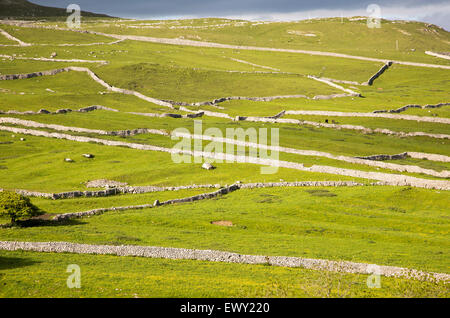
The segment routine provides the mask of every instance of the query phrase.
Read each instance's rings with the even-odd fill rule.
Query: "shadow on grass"
[[[17,228],[40,227],[50,227],[63,226],[67,226],[82,225],[87,223],[76,219],[72,219],[61,221],[57,221],[50,219],[28,219],[30,220],[26,220],[16,221],[15,225],[9,224],[5,224],[0,227],[5,228],[13,228],[11,227]]]
[[[41,262],[25,258],[11,257],[1,257],[0,255],[0,270],[4,270],[18,268],[29,266],[36,264]]]

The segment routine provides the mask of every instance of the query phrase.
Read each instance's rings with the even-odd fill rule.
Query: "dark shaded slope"
[[[22,18],[45,17],[66,17],[70,14],[67,13],[65,8],[59,8],[43,6],[36,4],[30,2],[26,0],[0,0],[0,18]],[[94,13],[82,11],[82,16],[91,17],[110,17],[107,15]]]

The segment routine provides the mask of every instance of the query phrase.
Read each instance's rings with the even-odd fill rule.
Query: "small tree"
[[[0,216],[5,216],[10,218],[12,224],[15,224],[18,219],[28,218],[44,214],[44,212],[30,202],[29,198],[23,196],[17,193],[8,191],[0,192]]]

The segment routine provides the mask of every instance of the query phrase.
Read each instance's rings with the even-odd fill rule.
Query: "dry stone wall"
[[[450,176],[450,172],[446,171],[437,172],[431,169],[426,169],[410,165],[401,165],[390,163],[373,162],[372,160],[384,160],[399,159],[396,154],[394,157],[386,155],[378,155],[373,158],[369,157],[358,157],[338,156],[328,153],[309,150],[302,150],[284,147],[271,146],[231,139],[201,135],[195,135],[180,133],[173,133],[174,136],[196,139],[213,141],[240,145],[245,147],[249,147],[281,152],[290,153],[306,156],[311,156],[324,157],[335,160],[358,164],[366,165],[403,172],[417,173],[421,173],[438,177],[446,178]],[[0,123],[7,123],[38,128],[48,128],[60,131],[71,131],[85,133],[91,133],[103,135],[124,136],[129,136],[148,133],[169,136],[167,132],[161,130],[147,129],[141,129],[107,132],[107,131],[65,126],[50,124],[44,124],[32,121],[6,117],[0,117]],[[281,113],[275,116],[281,116]],[[403,158],[407,156],[406,153]]]
[[[233,120],[238,121],[248,121],[255,122],[274,123],[289,124],[304,125],[308,125],[313,126],[319,128],[328,128],[342,130],[340,129],[356,130],[366,134],[378,133],[396,136],[401,137],[427,137],[439,139],[450,139],[450,135],[444,134],[437,134],[421,132],[407,132],[393,131],[388,129],[378,128],[373,129],[362,126],[357,125],[321,123],[312,121],[292,119],[286,119],[284,118],[276,119],[265,117],[246,117],[238,116]],[[206,111],[204,115],[207,115]]]
[[[441,139],[450,139],[450,135],[444,134],[437,134],[421,132],[409,132],[393,131],[388,129],[378,128],[373,129],[357,125],[343,125],[339,124],[323,123],[311,121],[288,118],[279,118],[285,115],[311,115],[336,116],[335,112],[316,112],[312,114],[309,113],[315,111],[283,111],[281,116],[275,117],[276,116],[266,117],[252,117],[240,116],[232,117],[225,113],[202,110],[194,111],[182,106],[181,105],[180,110],[193,113],[197,113],[199,111],[206,116],[230,119],[236,121],[244,121],[270,123],[304,125],[308,125],[320,128],[328,128],[342,130],[340,129],[356,130],[366,134],[378,133],[402,137],[425,137]],[[424,121],[419,119],[417,121],[433,122],[433,118],[437,120],[434,122],[449,121],[445,118],[441,118],[425,117]],[[341,113],[352,118],[353,114],[361,114],[364,116],[355,116],[358,117],[365,117],[366,113]],[[404,119],[406,118],[386,117],[393,119]],[[369,117],[384,117],[382,116],[366,116]],[[372,114],[375,115],[384,115],[382,114]],[[414,117],[420,117],[418,116],[411,116]],[[416,120],[416,118],[410,120]]]
[[[70,66],[68,67],[59,69],[23,74],[18,74],[0,75],[0,80],[7,80],[24,79],[42,76],[51,76],[59,73],[73,71],[82,72],[86,72],[94,81],[111,91],[135,96],[148,102],[174,109],[173,105],[184,106],[196,106],[215,105],[226,101],[237,100],[261,101],[266,102],[278,99],[295,98],[310,98],[305,95],[284,95],[264,97],[246,97],[236,96],[219,98],[211,101],[192,103],[188,103],[156,99],[145,95],[136,91],[129,90],[116,87],[110,85],[101,79],[93,72],[89,68],[83,67]],[[346,94],[317,95],[311,98],[315,100],[328,99],[353,96],[359,96],[359,93],[348,90],[336,84],[319,79],[316,79],[322,82],[325,82],[330,85],[338,88],[347,92]],[[174,117],[177,118],[181,118],[181,114],[180,117]]]
[[[164,100],[172,105],[183,106],[189,106],[193,107],[206,106],[215,106],[218,104],[228,101],[241,100],[245,100],[259,102],[268,102],[279,99],[303,98],[307,99],[322,100],[345,97],[359,96],[360,94],[352,91],[352,93],[340,94],[321,95],[317,95],[311,98],[307,96],[302,94],[290,95],[281,95],[261,97],[232,96],[228,97],[223,97],[215,99],[211,101],[196,102],[192,103],[181,102],[169,100]]]
[[[384,59],[365,57],[339,53],[307,50],[285,49],[280,48],[260,47],[224,44],[209,42],[189,40],[177,38],[160,38],[144,36],[126,35],[108,34],[100,32],[90,31],[86,31],[86,32],[122,40],[130,40],[148,42],[160,43],[172,45],[179,45],[199,47],[207,47],[227,49],[242,50],[268,51],[275,52],[282,52],[298,54],[304,54],[320,56],[327,56],[339,58],[343,58],[385,63],[393,63],[418,67],[436,68],[445,69],[450,69],[450,66],[445,65],[421,63],[395,60],[389,61]]]
[[[215,43],[212,42],[198,41],[176,38],[160,38],[144,36],[110,34],[88,30],[80,30],[67,28],[63,28],[51,26],[46,26],[24,23],[19,23],[20,27],[42,28],[76,32],[81,33],[101,35],[102,36],[113,38],[119,41],[129,40],[138,41],[159,43],[173,45],[180,45],[198,47],[206,47],[227,49],[240,50],[249,50],[262,51],[281,52],[312,55],[319,56],[327,56],[339,58],[353,59],[366,61],[386,63],[390,62],[398,64],[418,67],[450,69],[450,66],[445,65],[421,63],[395,60],[389,61],[384,59],[374,58],[331,52],[304,50],[288,49],[264,47],[246,46]],[[10,22],[13,24],[17,24],[17,22]],[[89,46],[93,44],[85,44]]]
[[[103,190],[93,191],[72,191],[57,193],[47,193],[23,190],[19,189],[15,191],[25,196],[36,197],[49,198],[54,200],[61,199],[65,199],[83,197],[100,197],[116,195],[123,194],[139,194],[155,192],[172,191],[176,191],[193,189],[208,188],[220,188],[220,185],[216,184],[197,185],[193,184],[194,185],[179,186],[167,187],[145,186],[123,186],[111,187]]]
[[[361,157],[355,157],[357,158],[367,160],[382,161],[389,160],[393,160],[404,159],[409,157],[407,152],[404,152],[404,153],[392,155],[388,155],[384,154],[376,155]]]
[[[53,112],[49,111],[45,109],[41,109],[37,112],[33,111],[26,111],[22,112],[14,110],[2,111],[0,111],[0,114],[5,114],[26,115],[48,114],[62,114],[72,112],[83,112],[83,113],[92,111],[97,110],[104,110],[108,111],[119,112],[118,110],[111,108],[103,106],[97,105],[93,105],[87,107],[81,108],[77,110],[74,110],[67,108],[58,109],[57,111]]]
[[[19,46],[30,46],[31,44],[24,42],[13,36],[2,29],[0,29],[0,33],[7,38],[18,43]]]
[[[82,212],[59,214],[52,219],[56,221],[61,221],[73,218],[77,218],[101,214],[105,212],[114,211],[120,211],[141,209],[152,208],[157,206],[161,206],[174,204],[181,203],[185,203],[208,199],[214,198],[223,195],[230,193],[239,189],[239,185],[235,184],[218,190],[214,192],[201,194],[185,198],[178,199],[174,199],[162,202],[157,201],[153,204],[148,204],[132,206],[116,207],[96,209]]]
[[[253,183],[241,184],[240,187],[242,189],[254,189],[260,188],[283,187],[349,187],[364,186],[364,184],[356,182],[350,181],[301,181],[299,182],[282,182],[260,183]]]
[[[172,104],[165,102],[161,100],[146,96],[138,92],[115,87],[110,85],[101,79],[93,72],[89,68],[83,67],[70,66],[64,68],[46,71],[36,72],[24,74],[19,74],[1,75],[0,80],[7,80],[24,79],[41,76],[50,76],[55,75],[59,73],[73,71],[82,72],[86,72],[93,80],[107,89],[111,91],[129,95],[132,95],[149,102],[162,106],[173,108]]]
[[[347,93],[351,96],[361,97],[361,94],[349,89],[347,89],[326,79],[313,76],[309,75],[308,78],[321,82],[338,89],[343,91]]]
[[[0,54],[1,59],[2,58],[7,58],[11,60],[17,59],[22,60],[33,60],[37,61],[58,62],[63,62],[84,63],[98,63],[104,65],[108,64],[110,62],[103,60],[93,60],[73,59],[64,59],[50,58],[46,58],[40,57],[42,58],[32,57],[28,57],[16,56],[6,55]]]
[[[206,184],[200,185],[192,184],[193,185],[163,187],[149,186],[123,186],[111,187],[103,190],[93,191],[72,191],[57,193],[47,193],[17,189],[16,192],[25,196],[47,198],[55,200],[60,199],[66,199],[84,197],[100,197],[124,194],[138,194],[169,191],[175,191],[206,188],[205,189],[215,188],[219,189],[223,187],[219,184]],[[288,182],[266,183],[257,183],[239,184],[239,187],[245,189],[263,188],[274,187],[326,187],[363,186],[364,184],[351,181],[302,181],[300,182]],[[1,188],[0,191],[4,191]]]
[[[65,242],[20,242],[0,241],[0,250],[15,251],[19,250],[40,252],[59,253],[68,253],[102,255],[132,256],[136,257],[159,258],[179,260],[196,260],[218,262],[259,265],[268,265],[284,267],[297,268],[355,274],[374,274],[374,265],[365,263],[358,263],[347,261],[335,261],[320,259],[314,259],[295,257],[254,255],[245,255],[223,251],[211,250],[204,250],[177,248],[129,245],[121,246],[80,244]],[[450,279],[450,275],[445,273],[426,272],[412,269],[390,266],[377,265],[377,274],[388,277],[412,279],[423,281],[448,283]]]
[[[406,110],[411,108],[428,109],[439,108],[450,105],[450,103],[440,103],[436,104],[428,104],[423,106],[415,104],[406,105],[397,109],[385,110],[377,110],[372,113],[400,113],[406,111]]]
[[[26,129],[4,126],[0,126],[0,130],[9,131],[14,133],[69,140],[80,142],[92,142],[109,146],[122,146],[134,149],[156,151],[164,152],[174,154],[181,154],[212,159],[219,160],[232,160],[232,162],[253,164],[286,168],[299,170],[348,176],[366,179],[372,179],[385,182],[389,182],[393,185],[400,185],[439,189],[446,190],[450,189],[450,181],[422,179],[409,176],[385,173],[363,171],[357,170],[315,165],[307,168],[303,164],[299,163],[246,156],[242,156],[222,153],[213,153],[198,151],[191,151],[148,145],[108,140],[96,138],[69,135],[58,133],[50,133],[43,131]]]
[[[435,154],[431,154],[418,152],[407,152],[408,156],[412,158],[419,159],[424,159],[434,161],[446,162],[450,162],[450,157],[448,156]]]
[[[392,155],[382,154],[363,157],[355,157],[367,160],[385,161],[383,160],[395,160],[409,158],[422,159],[434,161],[445,162],[450,162],[450,157],[443,155],[433,154],[414,152],[404,152],[404,153]]]
[[[364,84],[354,81],[342,80],[330,78],[324,77],[316,77],[319,79],[325,80],[331,82],[343,84],[354,85],[362,85]]]
[[[338,155],[334,155],[329,153],[310,150],[303,150],[291,148],[275,146],[264,145],[250,142],[218,137],[214,137],[205,135],[195,135],[183,133],[172,133],[174,136],[218,142],[230,144],[234,144],[246,147],[256,148],[279,152],[290,153],[305,156],[323,157],[335,160],[356,164],[366,165],[386,169],[403,172],[420,173],[445,178],[450,177],[450,171],[444,171],[438,172],[431,169],[426,169],[411,165],[401,165],[390,163],[373,162],[374,159],[370,159],[359,157],[353,157]],[[388,158],[383,160],[389,160]]]
[[[440,58],[446,59],[450,60],[450,56],[447,52],[446,54],[438,53],[430,51],[425,51],[425,54]]]
[[[163,135],[167,136],[170,134],[163,130],[142,128],[130,130],[112,131],[108,131],[75,127],[66,126],[53,124],[43,124],[38,122],[8,117],[0,117],[0,123],[4,123],[24,126],[38,128],[44,128],[51,129],[59,131],[69,131],[83,133],[89,133],[102,135],[121,136],[133,136],[139,134],[152,134]]]
[[[435,123],[450,124],[450,118],[430,117],[425,116],[403,115],[396,115],[380,113],[372,113],[350,112],[324,111],[317,111],[295,110],[289,110],[284,114],[289,115],[305,115],[324,116],[347,117],[362,117],[381,118],[398,119],[415,121],[420,122],[428,122]]]
[[[241,63],[249,65],[260,68],[262,68],[270,70],[277,72],[278,72],[281,70],[279,69],[267,66],[260,65],[252,63],[247,61],[234,58],[229,58],[229,59],[239,63]]]
[[[174,118],[178,119],[185,118],[198,118],[203,116],[204,114],[204,112],[196,112],[193,114],[185,114],[187,115],[168,113],[145,113],[133,112],[129,112],[127,113],[137,115],[150,117],[167,118]]]
[[[383,66],[380,70],[371,77],[365,84],[370,86],[374,84],[372,83],[387,70],[388,70],[392,64],[391,60],[384,65]]]

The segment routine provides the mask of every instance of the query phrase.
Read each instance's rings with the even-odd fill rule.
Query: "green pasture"
[[[382,278],[380,289],[369,289],[366,283],[368,275],[357,275],[284,268],[260,265],[249,265],[218,263],[188,260],[172,260],[94,255],[58,254],[27,252],[12,252],[0,251],[0,297],[37,297],[41,298],[70,297],[116,297],[120,298],[167,297],[378,297],[448,297],[448,289],[444,284],[427,283],[404,279]],[[81,289],[68,289],[66,282],[69,275],[66,271],[68,264],[78,264],[81,270]]]
[[[215,199],[135,211],[110,212],[97,216],[70,221],[60,224],[1,229],[0,240],[11,241],[65,241],[83,243],[120,245],[125,244],[221,250],[256,255],[278,255],[362,262],[405,267],[438,272],[448,272],[447,256],[450,248],[447,237],[449,229],[448,212],[449,197],[445,191],[428,190],[403,187],[367,187],[350,188],[271,188],[247,190],[243,189]],[[70,202],[78,206],[77,200],[55,202],[67,210],[72,210]],[[230,221],[235,225],[229,228],[210,223],[221,220]]]

